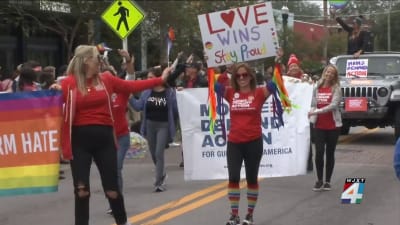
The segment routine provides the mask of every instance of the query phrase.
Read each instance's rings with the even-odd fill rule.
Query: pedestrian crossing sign
[[[129,0],[116,0],[105,10],[101,16],[103,20],[121,39],[125,39],[143,20],[145,17],[143,10],[137,5],[133,2]]]

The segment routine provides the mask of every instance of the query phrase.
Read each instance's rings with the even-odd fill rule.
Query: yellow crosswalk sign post
[[[101,17],[106,24],[122,39],[124,39],[142,22],[145,17],[143,10],[137,5],[133,2],[129,0],[117,0],[112,3],[103,13]]]

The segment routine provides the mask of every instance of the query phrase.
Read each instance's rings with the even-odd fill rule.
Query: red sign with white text
[[[346,98],[345,101],[345,111],[348,112],[354,112],[358,111],[359,112],[363,112],[367,111],[367,98],[363,97],[354,97],[350,98]]]

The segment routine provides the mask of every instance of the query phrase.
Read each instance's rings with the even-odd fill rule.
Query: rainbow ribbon
[[[224,138],[226,135],[226,133],[224,121],[224,116],[225,112],[224,111],[223,98],[225,90],[225,86],[217,82],[217,78],[218,76],[215,72],[213,68],[208,68],[207,72],[208,78],[208,93],[209,113],[209,117],[210,125],[209,129],[211,134],[215,134],[215,126],[217,122],[217,112],[219,112],[220,116],[220,122],[222,130],[223,136]]]
[[[284,126],[283,115],[284,111],[290,113],[293,107],[294,107],[289,98],[289,96],[283,81],[280,64],[276,62],[274,69],[273,77],[271,81],[267,83],[267,88],[271,94],[272,98],[273,109],[273,113],[274,117],[278,118],[278,120],[275,125],[278,129],[280,126]]]
[[[99,52],[102,53],[106,51],[112,51],[112,49],[108,47],[107,47],[105,42],[103,42],[98,44],[97,43],[96,47]]]

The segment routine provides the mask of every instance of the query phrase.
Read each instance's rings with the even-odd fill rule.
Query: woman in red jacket
[[[229,178],[228,189],[228,196],[231,208],[231,216],[226,225],[235,225],[240,224],[240,219],[238,215],[239,208],[240,190],[239,184],[241,167],[243,162],[245,167],[246,175],[248,208],[246,216],[242,225],[253,225],[253,213],[258,197],[258,172],[263,150],[263,144],[261,124],[261,110],[264,103],[270,94],[266,87],[256,87],[256,77],[251,68],[245,62],[235,65],[231,79],[231,87],[226,88],[225,97],[230,107],[230,119],[231,123],[228,136],[227,151],[227,162]]]
[[[164,83],[170,73],[170,68],[165,69],[161,77],[157,78],[140,81],[126,81],[113,76],[108,72],[100,73],[100,68],[101,56],[95,46],[81,45],[75,49],[75,54],[68,66],[67,72],[68,76],[62,81],[61,86],[55,84],[53,88],[62,90],[65,104],[64,113],[64,122],[62,132],[62,146],[64,158],[71,160],[71,167],[75,192],[75,225],[89,225],[89,200],[90,194],[89,177],[92,160],[96,163],[101,177],[103,188],[110,204],[117,225],[123,225],[128,224],[127,217],[123,197],[118,185],[117,174],[117,157],[115,133],[113,126],[114,119],[112,114],[111,101],[111,93],[130,93],[142,91]]]

